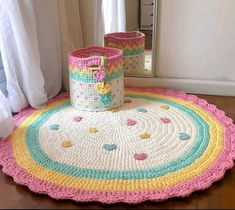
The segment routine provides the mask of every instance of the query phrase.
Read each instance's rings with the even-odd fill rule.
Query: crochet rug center
[[[28,186],[32,192],[47,194],[56,199],[71,199],[77,201],[99,201],[105,203],[114,203],[119,202],[136,203],[148,200],[155,201],[160,201],[173,197],[181,197],[188,196],[196,190],[206,189],[215,181],[221,179],[224,175],[225,171],[233,166],[233,160],[235,156],[235,126],[230,118],[226,117],[223,111],[193,95],[188,95],[182,92],[165,89],[148,88],[126,88],[124,104],[117,109],[101,112],[90,112],[80,111],[72,107],[70,103],[69,94],[65,93],[50,101],[47,106],[39,110],[28,108],[14,117],[16,127],[9,139],[0,142],[0,162],[5,173],[13,177],[15,182]]]

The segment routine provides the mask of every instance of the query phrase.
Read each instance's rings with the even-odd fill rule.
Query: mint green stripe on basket
[[[140,48],[138,49],[124,49],[123,54],[125,56],[129,56],[138,55],[142,53],[144,53],[144,48]]]
[[[141,179],[146,178],[148,179],[165,175],[165,174],[173,172],[186,167],[193,163],[195,160],[201,156],[207,147],[209,142],[210,137],[209,132],[209,128],[208,124],[204,121],[202,117],[198,115],[195,111],[191,110],[185,106],[173,102],[169,100],[146,96],[130,94],[125,95],[131,98],[138,98],[150,100],[165,103],[174,107],[182,111],[190,117],[194,121],[197,126],[197,135],[195,143],[189,151],[180,157],[174,160],[167,164],[144,170],[115,171],[108,171],[102,170],[81,168],[69,165],[52,160],[49,156],[45,153],[40,145],[39,138],[39,130],[42,125],[54,114],[59,111],[71,105],[68,103],[63,104],[47,112],[40,115],[28,128],[26,132],[26,140],[29,152],[33,158],[36,162],[44,167],[58,172],[67,175],[78,177],[82,177],[98,179]]]
[[[93,77],[92,75],[89,75],[86,73],[85,72],[81,73],[77,71],[69,71],[69,76],[71,79],[83,82],[90,83],[97,83],[97,82]],[[118,78],[123,75],[123,69],[121,69],[117,71],[106,77],[105,80],[106,81],[114,80],[114,79]]]

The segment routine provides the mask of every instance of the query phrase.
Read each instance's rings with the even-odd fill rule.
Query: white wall
[[[158,6],[159,8],[157,42],[157,76],[159,77],[203,79],[229,81],[235,80],[235,0],[161,0]]]

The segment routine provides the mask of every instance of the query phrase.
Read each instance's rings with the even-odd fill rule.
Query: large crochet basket
[[[145,44],[145,35],[142,33],[138,31],[133,31],[135,32],[121,32],[105,34],[104,38],[104,42],[106,47],[111,47],[121,49],[123,50],[124,61],[123,63],[124,67],[125,75],[133,75],[144,71],[145,63],[145,57],[144,52]]]
[[[84,48],[79,50],[73,51],[69,54],[69,68],[70,88],[70,92],[71,104],[76,108],[87,111],[103,111],[115,108],[120,106],[123,104],[124,96],[123,69],[123,54],[121,50],[110,48],[94,46],[90,46],[92,47]]]

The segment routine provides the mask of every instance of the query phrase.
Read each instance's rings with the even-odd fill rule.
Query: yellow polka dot
[[[165,110],[168,110],[170,107],[166,105],[162,105],[159,107]]]
[[[89,133],[97,133],[98,131],[99,130],[95,127],[90,127],[88,130]]]
[[[119,110],[117,109],[111,109],[108,111],[115,113],[115,112],[119,112]]]
[[[146,139],[150,138],[151,135],[149,133],[145,132],[141,134],[140,137],[142,139]]]
[[[71,147],[72,145],[71,141],[67,140],[66,140],[64,141],[63,141],[61,145],[63,145],[61,146],[68,148],[66,147]]]

